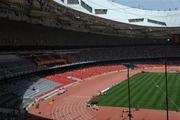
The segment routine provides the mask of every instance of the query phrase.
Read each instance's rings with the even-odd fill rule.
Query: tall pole
[[[168,95],[168,82],[167,69],[167,47],[168,43],[170,40],[171,39],[167,39],[166,45],[165,48],[166,52],[165,50],[165,82],[166,86],[165,84],[166,88],[165,86],[166,90],[166,110],[167,120],[169,120],[169,108]]]
[[[168,108],[169,107],[168,103],[169,105],[168,100],[168,85],[167,72],[167,58],[164,59],[166,59],[165,62],[165,73],[166,87],[166,108],[167,120],[169,120],[169,111]]]
[[[131,120],[132,115],[131,114],[131,104],[130,100],[131,102],[130,93],[130,86],[129,73],[129,66],[127,66],[127,70],[128,84],[128,97],[129,101],[128,99],[129,105],[129,113],[128,114],[129,120]]]

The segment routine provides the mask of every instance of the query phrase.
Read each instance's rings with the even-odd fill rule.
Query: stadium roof
[[[113,2],[110,0],[53,0],[65,6],[84,13],[96,16],[107,19],[123,23],[138,25],[142,26],[161,27],[180,27],[180,11],[178,10],[160,11],[150,10],[146,10],[135,8],[130,7],[126,6]]]

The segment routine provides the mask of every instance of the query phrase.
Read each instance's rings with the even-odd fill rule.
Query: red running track
[[[112,73],[104,74],[99,76],[93,77],[90,78],[82,81],[77,82],[72,86],[68,88],[68,91],[64,94],[55,96],[45,101],[43,101],[39,102],[39,109],[36,109],[35,105],[30,108],[29,108],[28,112],[32,114],[52,119],[57,120],[128,120],[127,115],[127,114],[123,114],[123,113],[122,110],[128,108],[112,107],[98,107],[98,111],[95,110],[91,108],[87,108],[86,106],[86,102],[93,96],[97,94],[99,90],[104,90],[104,89],[120,82],[126,79],[126,72],[114,72]],[[133,114],[134,118],[131,120],[165,120],[166,115],[166,111],[157,110],[153,110],[141,109],[138,111],[133,110]],[[180,120],[180,114],[177,112],[170,112],[170,120]],[[131,70],[131,75],[141,72],[137,70],[133,70],[133,73]],[[157,72],[163,70],[161,67]],[[152,68],[151,71],[153,71]],[[123,117],[122,119],[122,113]]]

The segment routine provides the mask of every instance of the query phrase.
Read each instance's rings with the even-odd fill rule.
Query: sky
[[[178,8],[176,9],[180,10],[180,0],[114,0],[112,1],[116,2],[126,5],[133,7],[143,8],[146,9],[161,10],[168,10],[169,8],[173,9]]]

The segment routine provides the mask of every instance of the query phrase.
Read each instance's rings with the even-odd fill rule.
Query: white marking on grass
[[[163,90],[157,83],[158,82],[153,81],[155,80],[153,78],[152,81],[157,88],[159,88],[159,90],[164,94],[162,95],[166,96],[166,94]],[[180,108],[168,95],[168,99],[172,102],[171,103],[175,105],[178,110]]]

